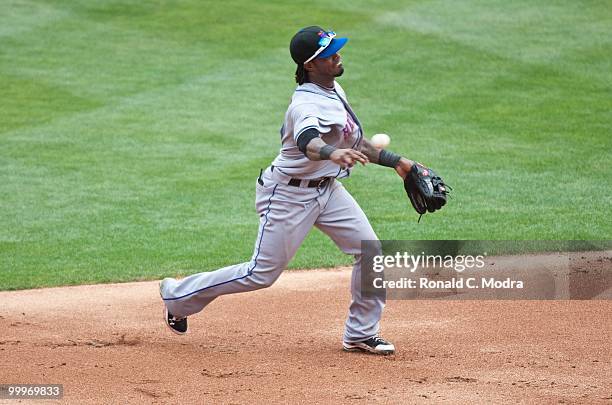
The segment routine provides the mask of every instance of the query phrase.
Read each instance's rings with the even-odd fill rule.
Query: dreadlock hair
[[[309,81],[308,76],[308,74],[303,64],[298,64],[296,69],[295,78],[296,82],[300,85],[304,84],[304,83]]]

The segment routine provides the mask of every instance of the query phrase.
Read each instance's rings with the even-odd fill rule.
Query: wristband
[[[333,146],[329,145],[324,145],[320,150],[319,154],[322,160],[328,160],[330,159],[330,155],[337,149]]]
[[[395,168],[398,164],[401,158],[401,156],[392,152],[382,149],[379,155],[378,164],[382,166],[390,167],[391,168]]]

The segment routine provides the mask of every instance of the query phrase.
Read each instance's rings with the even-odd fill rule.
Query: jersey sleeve
[[[294,140],[296,141],[303,132],[309,129],[315,129],[320,133],[328,133],[332,128],[323,124],[321,119],[319,118],[320,114],[316,105],[314,104],[301,104],[295,106],[291,111],[291,118],[293,122],[293,128]]]

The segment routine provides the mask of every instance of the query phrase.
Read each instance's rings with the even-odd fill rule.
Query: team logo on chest
[[[355,130],[356,124],[351,115],[347,112],[347,122],[344,128],[343,129],[343,133],[344,139],[348,139],[352,134]]]

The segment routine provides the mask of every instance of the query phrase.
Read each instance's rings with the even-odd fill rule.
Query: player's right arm
[[[364,165],[369,162],[368,157],[361,152],[353,149],[339,149],[324,142],[320,137],[320,135],[316,129],[312,128],[305,131],[299,136],[297,141],[298,147],[306,156],[309,159],[314,161],[325,160],[330,160],[340,166],[344,169],[352,167],[355,163],[359,162]]]

